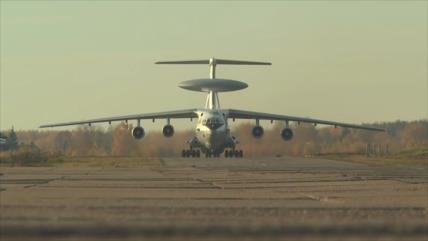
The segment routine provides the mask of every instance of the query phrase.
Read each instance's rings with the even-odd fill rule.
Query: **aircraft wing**
[[[163,112],[151,113],[131,115],[119,116],[103,118],[91,119],[79,121],[66,122],[62,123],[58,123],[42,125],[38,128],[54,127],[74,125],[87,124],[107,122],[110,123],[114,121],[142,120],[143,119],[165,119],[172,118],[170,119],[179,118],[198,118],[196,113],[197,109],[188,109],[186,110],[180,110]]]
[[[330,125],[337,127],[337,126],[341,127],[350,128],[361,129],[375,131],[385,131],[384,129],[366,126],[352,124],[329,121],[309,118],[305,118],[285,115],[281,115],[266,113],[248,111],[242,110],[229,109],[224,111],[228,114],[228,118],[239,119],[252,119],[271,120],[275,120],[294,121],[300,123],[300,122],[307,123],[319,124]]]

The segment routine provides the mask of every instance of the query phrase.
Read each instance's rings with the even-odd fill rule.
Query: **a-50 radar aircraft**
[[[237,140],[231,134],[227,119],[255,119],[256,123],[252,130],[253,137],[262,138],[264,131],[258,122],[261,120],[280,121],[284,121],[284,127],[280,133],[283,140],[287,141],[292,139],[293,133],[289,126],[289,122],[306,123],[330,125],[337,127],[353,128],[374,131],[385,131],[382,129],[365,126],[322,120],[316,119],[274,114],[232,109],[221,109],[219,104],[218,93],[221,92],[234,91],[246,88],[248,84],[234,80],[216,78],[216,66],[220,64],[227,65],[271,65],[271,63],[263,62],[232,60],[218,59],[213,58],[206,60],[169,61],[157,62],[155,64],[208,64],[210,68],[210,79],[197,79],[181,82],[178,86],[188,90],[204,92],[208,93],[206,99],[205,108],[179,110],[163,112],[131,115],[111,117],[61,123],[42,125],[40,128],[88,124],[104,122],[122,121],[137,120],[137,126],[132,129],[133,138],[140,139],[145,136],[145,132],[141,124],[141,120],[148,119],[166,119],[167,123],[163,128],[163,135],[166,137],[172,137],[174,133],[174,128],[170,123],[170,119],[179,118],[197,119],[197,123],[195,133],[195,137],[188,141],[190,148],[182,151],[182,157],[199,157],[203,153],[207,157],[219,157],[224,151],[225,157],[243,157],[243,151],[236,149]]]

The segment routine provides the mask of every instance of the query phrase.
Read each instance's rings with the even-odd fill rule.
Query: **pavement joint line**
[[[217,188],[218,189],[225,189],[225,187],[221,185],[219,185],[214,182],[210,182],[212,186]]]
[[[337,200],[332,199],[327,196],[319,196],[308,194],[302,193],[298,193],[305,197],[321,202],[328,203],[332,203],[341,204],[345,202]]]

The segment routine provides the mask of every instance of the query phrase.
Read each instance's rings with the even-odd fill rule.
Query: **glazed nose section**
[[[221,133],[218,132],[220,131],[214,130],[210,130],[210,131],[207,136],[210,144],[210,148],[216,148],[220,145],[221,139]]]
[[[214,130],[210,130],[208,135],[210,142],[211,142],[215,141],[216,137],[216,131]]]

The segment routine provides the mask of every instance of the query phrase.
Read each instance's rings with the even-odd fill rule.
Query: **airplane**
[[[136,120],[137,124],[131,131],[132,136],[136,139],[142,139],[145,135],[145,130],[141,124],[141,120],[147,120],[166,119],[166,124],[162,130],[164,137],[172,137],[174,134],[174,128],[171,124],[170,119],[186,118],[192,120],[197,118],[197,123],[194,137],[188,141],[189,149],[182,150],[182,157],[199,157],[204,154],[207,157],[219,157],[222,153],[226,157],[243,157],[243,151],[236,148],[238,142],[236,138],[231,135],[228,120],[243,119],[255,119],[255,125],[252,130],[252,135],[256,138],[261,138],[264,133],[264,129],[260,124],[260,120],[280,121],[284,122],[284,127],[280,133],[283,140],[288,141],[293,138],[293,132],[289,124],[290,122],[318,124],[328,125],[336,127],[352,128],[373,131],[384,131],[383,129],[372,127],[331,121],[300,117],[233,109],[221,109],[218,94],[220,92],[235,91],[249,87],[246,83],[236,80],[216,78],[216,65],[271,65],[271,62],[265,62],[233,60],[211,58],[202,60],[166,61],[157,62],[154,64],[208,64],[210,71],[210,78],[195,79],[184,81],[179,84],[181,88],[192,91],[207,92],[205,108],[198,108],[152,113],[129,115],[85,120],[43,125],[39,126],[41,128],[87,124],[106,122],[110,124],[115,121],[123,121]]]

